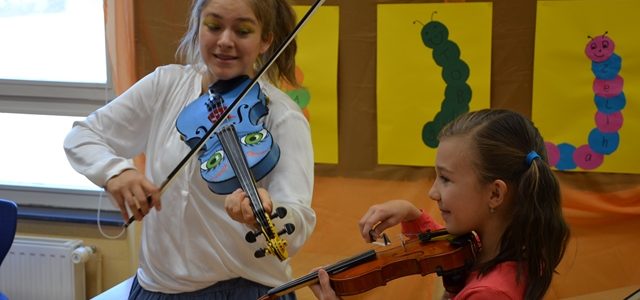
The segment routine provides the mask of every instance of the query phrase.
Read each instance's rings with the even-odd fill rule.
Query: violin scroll
[[[288,256],[286,250],[287,245],[286,240],[278,239],[272,240],[268,238],[270,232],[262,230],[248,232],[245,236],[245,240],[250,243],[256,243],[258,235],[259,236],[264,234],[268,241],[266,248],[261,248],[255,251],[254,256],[257,258],[264,257],[266,253],[275,255],[283,260]],[[275,232],[275,226],[271,220],[277,218],[284,218],[287,213],[286,209],[282,207],[278,207],[275,213],[271,215],[270,219],[267,222],[271,232]],[[285,224],[283,229],[276,233],[275,236],[280,236],[286,234],[292,234],[295,230],[295,226],[291,223]]]

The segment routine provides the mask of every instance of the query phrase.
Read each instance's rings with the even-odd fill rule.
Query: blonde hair
[[[296,23],[296,16],[290,4],[285,0],[241,0],[247,2],[253,11],[258,21],[262,26],[262,34],[261,38],[265,41],[272,37],[272,43],[268,50],[257,59],[255,66],[256,70],[260,69],[268,59],[274,55],[278,47],[284,42],[295,27]],[[183,63],[195,65],[196,69],[203,71],[207,69],[202,57],[199,48],[199,42],[198,38],[202,12],[204,8],[212,0],[194,0],[192,3],[191,11],[187,30],[183,36],[176,52],[176,58]],[[267,79],[271,82],[278,84],[280,80],[285,80],[297,87],[297,81],[295,77],[295,57],[297,50],[297,44],[295,38],[284,50],[274,63],[266,72]]]

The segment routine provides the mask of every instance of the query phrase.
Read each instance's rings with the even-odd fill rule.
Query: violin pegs
[[[284,229],[283,229],[277,234],[282,235],[286,233],[286,234],[290,234],[294,232],[295,228],[295,227],[292,223],[288,223],[284,225]]]
[[[262,248],[257,250],[254,253],[254,257],[258,258],[262,258],[263,257],[266,255],[266,250]]]
[[[263,233],[260,231],[256,231],[258,232],[247,232],[247,234],[245,236],[245,240],[250,243],[253,243],[257,241],[256,237]]]
[[[287,210],[283,207],[277,207],[275,213],[271,215],[272,220],[273,219],[277,217],[282,219],[283,218],[286,216],[287,212]]]

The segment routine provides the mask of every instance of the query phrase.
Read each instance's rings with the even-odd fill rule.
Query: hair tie
[[[534,159],[539,158],[540,158],[539,154],[535,151],[532,151],[527,154],[526,159],[527,166],[531,166],[532,163]]]

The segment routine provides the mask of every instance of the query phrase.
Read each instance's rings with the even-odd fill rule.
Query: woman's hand
[[[256,227],[256,218],[251,207],[251,202],[246,192],[241,189],[237,189],[225,198],[225,209],[230,217],[234,220],[241,223],[247,224]],[[269,194],[265,188],[258,188],[258,192],[265,213],[270,214],[272,210],[272,202]]]
[[[361,234],[364,240],[368,242],[372,242],[372,238],[374,239],[380,236],[381,233],[388,228],[399,224],[400,222],[413,220],[421,216],[421,211],[408,201],[404,200],[391,200],[384,203],[378,204],[371,206],[361,219],[359,222],[359,226]]]
[[[112,197],[116,202],[119,209],[124,220],[128,222],[129,216],[128,208],[132,212],[135,219],[139,221],[150,211],[151,207],[155,207],[157,210],[161,210],[161,205],[159,189],[152,183],[141,173],[136,169],[128,169],[109,179],[106,184],[105,189]],[[151,198],[151,202],[146,201],[149,196]]]
[[[331,300],[342,299],[336,295],[334,290],[331,287],[328,273],[323,269],[318,269],[318,283],[311,285],[310,288],[317,299],[322,300]]]

